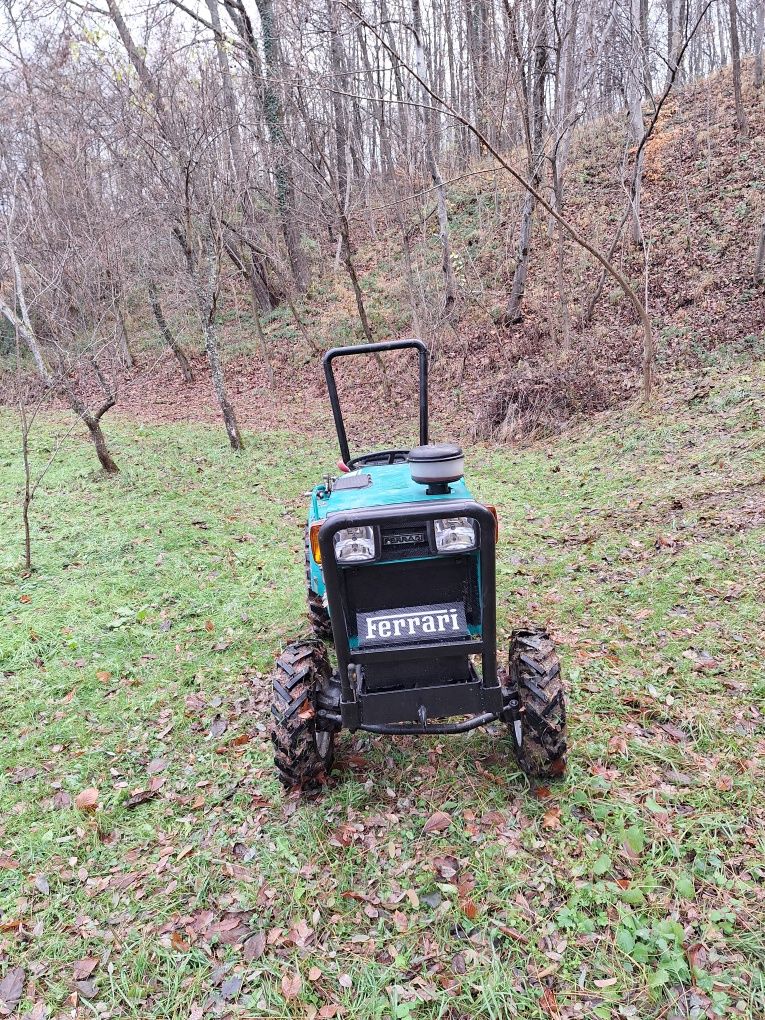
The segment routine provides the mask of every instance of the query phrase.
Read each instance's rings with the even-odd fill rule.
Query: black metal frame
[[[471,500],[454,499],[353,510],[329,515],[319,530],[319,543],[340,679],[339,706],[326,706],[324,713],[330,724],[385,733],[436,733],[463,732],[500,717],[506,706],[506,697],[498,682],[496,636],[495,519],[486,507]],[[385,525],[406,527],[413,521],[430,523],[438,517],[469,517],[477,522],[479,530],[481,634],[476,638],[351,650],[343,598],[342,566],[337,563],[334,553],[334,537],[342,528]],[[427,686],[369,692],[359,690],[357,669],[366,663],[412,661],[449,655],[463,657],[481,655],[481,676],[470,666],[469,680]],[[429,717],[434,719],[468,714],[472,717],[460,723],[427,723]],[[416,715],[420,723],[400,722]],[[425,560],[421,567],[426,571],[429,560]],[[381,565],[373,569],[384,571],[385,567]]]
[[[371,354],[407,348],[416,349],[419,353],[419,445],[428,445],[428,349],[424,342],[415,338],[349,346],[331,349],[323,357],[323,365],[342,458],[343,462],[351,466],[355,465],[351,458],[332,365],[333,361],[339,357],[362,354]],[[408,451],[388,451],[392,454],[402,454]],[[363,464],[363,457],[354,459]]]

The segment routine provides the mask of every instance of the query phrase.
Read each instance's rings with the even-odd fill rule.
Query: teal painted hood
[[[324,520],[328,514],[357,509],[413,503],[424,503],[452,498],[459,499],[472,499],[471,495],[463,479],[450,484],[450,496],[427,495],[426,486],[412,481],[409,464],[402,464],[363,467],[342,477],[346,478],[368,474],[371,478],[371,484],[363,488],[333,490],[329,498],[319,498],[319,493],[324,490],[324,486],[318,486],[312,493],[312,520]]]

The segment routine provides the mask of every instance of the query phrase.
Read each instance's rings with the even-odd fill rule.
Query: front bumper
[[[489,510],[472,500],[447,499],[395,506],[371,508],[329,515],[319,531],[323,570],[338,662],[340,689],[339,717],[344,727],[385,732],[452,732],[489,722],[503,711],[503,696],[496,675],[495,519]],[[414,521],[429,523],[441,517],[470,517],[476,521],[480,533],[477,550],[461,555],[479,559],[469,584],[465,570],[448,572],[448,558],[429,558],[408,562],[406,576],[417,591],[409,597],[391,585],[390,599],[386,591],[386,569],[402,567],[400,563],[376,564],[362,583],[358,569],[340,566],[334,558],[334,536],[340,529],[369,525],[375,527],[411,527]],[[429,601],[447,602],[459,595],[468,601],[467,611],[472,622],[470,634],[459,639],[359,647],[355,630],[360,595],[366,582],[371,585],[368,600],[373,607],[394,610],[425,598],[430,584]],[[434,724],[428,722],[467,714],[477,722]],[[391,569],[387,579],[397,577],[396,570]],[[472,663],[480,659],[480,673]]]

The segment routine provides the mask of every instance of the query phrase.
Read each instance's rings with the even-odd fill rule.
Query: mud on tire
[[[323,642],[316,640],[304,640],[288,645],[277,659],[272,677],[271,738],[274,748],[274,760],[278,778],[286,788],[315,786],[325,782],[332,768],[334,759],[334,731],[320,730],[316,727],[315,698],[319,691],[329,683],[331,675],[330,663]]]
[[[518,700],[517,720],[520,725],[520,740],[514,721],[509,723],[515,754],[520,767],[531,777],[550,779],[561,777],[565,773],[567,744],[565,696],[559,661],[554,644],[544,628],[523,628],[513,631],[510,652],[510,672],[507,684]]]

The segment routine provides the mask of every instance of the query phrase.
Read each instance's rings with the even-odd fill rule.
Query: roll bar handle
[[[369,344],[363,344],[334,348],[325,353],[322,360],[333,416],[338,438],[342,459],[347,464],[351,460],[346,431],[340,405],[332,363],[337,358],[360,354],[371,354],[408,348],[417,350],[419,355],[419,445],[428,445],[428,348],[422,340],[415,338],[408,338]]]

